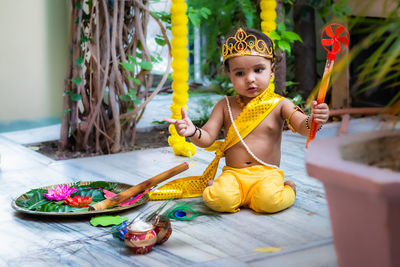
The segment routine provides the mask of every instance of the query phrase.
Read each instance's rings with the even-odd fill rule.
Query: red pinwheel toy
[[[344,51],[349,44],[350,36],[347,30],[344,26],[339,24],[334,23],[325,27],[325,28],[321,34],[321,42],[324,48],[324,49],[328,51],[327,59],[322,80],[318,94],[317,103],[319,104],[324,102],[330,79],[333,67],[334,62],[336,58],[336,54]],[[309,142],[314,139],[317,131],[317,123],[313,120],[311,123],[310,131],[307,140],[306,147],[308,147]]]

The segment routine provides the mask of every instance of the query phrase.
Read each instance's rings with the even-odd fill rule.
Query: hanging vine
[[[165,29],[156,14],[148,9],[148,0],[117,1],[95,0],[72,0],[71,24],[68,71],[65,79],[62,123],[59,144],[59,149],[77,151],[83,151],[97,153],[117,153],[124,147],[133,145],[135,141],[136,125],[140,119],[148,102],[160,91],[166,80],[169,72],[171,57],[169,56],[166,70],[159,84],[151,91],[153,79],[151,74],[152,64],[161,60],[160,55],[151,55],[146,43],[147,25],[151,16],[158,24],[165,42],[170,52],[171,48]]]

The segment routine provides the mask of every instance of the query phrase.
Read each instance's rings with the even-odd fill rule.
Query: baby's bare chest
[[[283,126],[283,120],[278,109],[274,109],[258,124],[250,122],[246,127],[250,127],[254,128],[248,136],[248,138],[256,137],[259,138],[263,137],[268,139],[272,138],[273,139],[281,135]],[[224,112],[224,127],[225,133],[227,133],[232,124],[230,117],[228,112]],[[234,121],[240,113],[240,110],[233,110],[232,113]],[[243,125],[236,125],[236,126],[240,132],[240,127],[243,127]]]

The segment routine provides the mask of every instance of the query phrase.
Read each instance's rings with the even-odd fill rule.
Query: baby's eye
[[[261,68],[256,68],[255,71],[256,73],[260,73],[265,69]]]
[[[235,75],[238,76],[242,76],[245,74],[242,72],[236,72]]]

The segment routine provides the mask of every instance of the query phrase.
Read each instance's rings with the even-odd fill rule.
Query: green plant
[[[137,77],[141,70],[151,71],[154,63],[160,62],[162,59],[158,53],[156,56],[150,56],[151,61],[147,61],[142,59],[141,60],[142,54],[140,51],[136,54],[137,57],[128,56],[128,62],[120,62],[119,64],[124,68],[127,73],[132,74],[127,76],[128,80],[132,81],[137,87],[142,84],[141,80]],[[119,96],[120,99],[128,103],[127,112],[133,111],[136,106],[141,104],[142,100],[137,98],[138,92],[139,92],[138,88],[129,88],[125,94]],[[165,45],[165,43],[162,44]]]
[[[291,46],[295,41],[299,41],[302,42],[302,40],[300,36],[294,32],[292,31],[287,31],[286,29],[286,25],[282,23],[279,23],[276,30],[271,32],[270,37],[275,42],[276,48],[287,52],[290,56],[291,52]]]
[[[220,48],[225,36],[231,33],[240,26],[243,26],[260,30],[261,25],[258,2],[250,0],[234,1],[225,0],[217,1],[207,1],[207,7],[204,7],[204,1],[200,0],[188,0],[188,14],[191,27],[200,27],[202,39],[206,40],[201,52],[204,58],[202,61],[201,71],[205,79],[211,81],[210,89],[218,93],[232,95],[234,91],[230,84],[229,80],[223,73],[221,66],[220,56],[221,52]],[[277,48],[290,53],[292,44],[297,40],[302,40],[297,34],[290,30],[293,28],[288,20],[284,23],[280,23],[272,38],[276,40]],[[189,31],[191,38],[193,38],[193,31]],[[286,1],[288,5],[293,4],[289,1]]]
[[[196,27],[200,25],[201,35],[206,40],[205,45],[202,47],[204,55],[204,60],[202,64],[202,72],[208,79],[214,79],[218,72],[220,64],[220,47],[223,36],[229,33],[235,28],[240,25],[245,25],[252,28],[260,29],[260,20],[257,11],[257,7],[252,0],[232,1],[227,0],[217,1],[208,1],[206,9],[204,7],[204,0],[188,0],[190,22],[192,27]],[[196,14],[192,12],[196,10]]]
[[[397,6],[389,15],[386,19],[376,20],[371,23],[371,18],[357,18],[350,20],[351,26],[361,22],[367,22],[360,32],[368,33],[367,37],[363,39],[359,45],[354,48],[351,54],[352,60],[366,48],[371,47],[375,47],[374,51],[365,60],[363,64],[358,67],[359,74],[357,79],[356,86],[360,88],[360,93],[368,91],[379,85],[384,85],[383,90],[397,92],[387,105],[392,105],[400,100],[400,41],[398,37],[400,34],[400,18],[397,13],[400,7],[400,1]]]
[[[225,73],[220,73],[222,74],[217,74],[213,80],[209,88],[211,91],[221,95],[226,95],[230,96],[231,95],[235,95],[236,93],[232,86],[231,82],[229,78]]]
[[[202,98],[198,100],[198,102],[199,108],[195,108],[197,109],[195,110],[198,115],[198,117],[194,119],[193,118],[193,123],[199,127],[202,127],[209,119],[212,109],[214,105],[213,101],[209,98]]]

